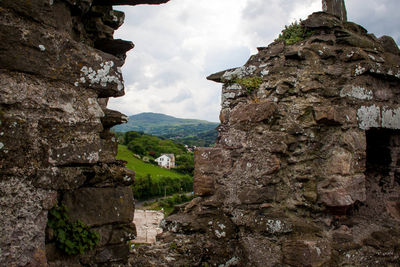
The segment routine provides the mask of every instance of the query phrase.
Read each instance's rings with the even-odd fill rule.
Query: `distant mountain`
[[[216,127],[220,124],[201,120],[176,118],[168,115],[156,113],[141,113],[129,117],[128,123],[115,126],[111,130],[118,132],[136,131],[159,136],[165,138],[171,139],[185,144],[191,146],[197,146],[206,147],[215,143],[217,136],[217,132]]]

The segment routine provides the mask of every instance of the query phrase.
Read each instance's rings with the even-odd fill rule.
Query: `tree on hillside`
[[[192,153],[185,153],[187,154],[180,155],[176,157],[176,162],[177,168],[175,169],[176,171],[184,174],[193,175],[194,171],[194,157]]]
[[[126,132],[124,136],[124,144],[127,145],[133,140],[134,140],[141,137],[143,134],[143,133],[132,131],[128,132]]]
[[[144,148],[141,144],[134,141],[132,141],[127,145],[128,149],[134,153],[142,156],[145,155],[145,151],[146,152]]]

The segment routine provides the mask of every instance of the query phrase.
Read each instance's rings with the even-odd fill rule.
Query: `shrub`
[[[130,150],[134,153],[139,155],[142,156],[145,154],[145,150],[141,144],[135,143],[135,141],[131,141],[127,146],[129,150]]]
[[[55,241],[58,248],[64,252],[69,255],[82,254],[88,250],[92,250],[98,243],[100,238],[99,234],[93,231],[87,226],[79,220],[75,222],[70,222],[65,206],[54,206],[49,212],[48,217],[48,227],[53,229]]]
[[[301,24],[296,21],[295,22],[288,26],[286,25],[284,31],[283,29],[281,33],[279,36],[275,41],[284,41],[286,45],[291,45],[298,42],[303,40],[311,36],[314,33],[311,31],[307,31]]]
[[[179,178],[175,178],[164,176],[154,179],[149,175],[143,177],[137,176],[134,184],[132,187],[135,199],[144,200],[154,197],[169,195],[180,192],[189,192],[193,191],[193,177],[186,175]]]
[[[263,81],[261,77],[255,76],[254,77],[240,78],[236,79],[235,82],[245,88],[246,88],[247,92],[250,93],[259,88]]]

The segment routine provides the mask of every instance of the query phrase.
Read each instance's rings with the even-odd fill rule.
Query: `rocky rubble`
[[[400,181],[399,177],[400,113],[400,52],[393,39],[387,36],[378,38],[360,26],[328,13],[316,12],[301,24],[312,36],[291,46],[276,41],[267,47],[260,47],[244,66],[211,75],[209,79],[223,84],[219,134],[216,147],[197,149],[195,156],[195,192],[198,197],[165,220],[163,226],[166,231],[155,246],[136,248],[130,262],[135,266],[400,266]],[[261,80],[255,88],[245,88],[243,79]]]
[[[3,0],[0,4],[0,35],[2,41],[0,47],[0,238],[0,266],[109,266],[126,264],[129,250],[127,241],[135,237],[135,229],[132,223],[134,208],[132,191],[129,186],[133,183],[134,173],[124,168],[124,164],[115,160],[117,149],[116,139],[109,129],[127,119],[123,114],[106,108],[108,97],[118,97],[124,94],[123,80],[120,68],[124,63],[125,53],[133,47],[132,42],[113,39],[113,32],[123,23],[124,13],[112,9],[112,4],[159,4],[167,1],[149,1],[37,0],[26,1],[18,0]],[[52,231],[46,228],[48,211],[56,205],[65,205],[72,220],[79,220],[100,234],[100,242],[96,249],[83,255],[66,256],[55,247]]]

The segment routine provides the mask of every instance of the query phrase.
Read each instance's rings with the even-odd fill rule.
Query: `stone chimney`
[[[347,21],[347,13],[345,5],[344,0],[322,0],[323,11],[334,15],[338,17],[343,21]]]

